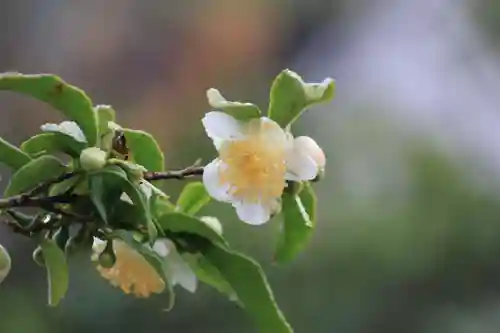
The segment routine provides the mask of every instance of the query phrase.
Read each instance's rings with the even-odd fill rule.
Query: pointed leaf
[[[175,293],[172,285],[167,275],[168,269],[164,259],[149,247],[135,240],[131,234],[123,230],[116,230],[112,233],[111,237],[117,239],[124,241],[124,242],[138,253],[143,256],[146,261],[152,266],[165,283],[165,286],[169,296],[169,300],[168,305],[166,309],[167,311],[173,308],[175,301]]]
[[[235,102],[227,101],[221,94],[217,89],[212,88],[207,91],[207,95],[208,101],[211,107],[217,110],[220,110],[226,113],[239,120],[246,121],[253,118],[257,118],[261,117],[261,112],[259,108],[255,105],[251,103]]]
[[[194,215],[204,206],[210,201],[210,197],[204,186],[202,182],[193,182],[185,186],[180,195],[177,201],[176,208],[177,211],[182,212],[189,215]]]
[[[16,170],[20,168],[26,164],[31,161],[31,157],[27,154],[18,148],[1,138],[0,139],[0,163],[3,163],[8,166]]]
[[[164,166],[165,162],[163,153],[159,145],[153,137],[148,133],[139,130],[123,129],[130,152],[131,151],[133,159],[136,163],[143,166],[150,171],[164,171]]]
[[[72,138],[78,142],[86,144],[87,140],[83,132],[76,122],[72,121],[64,121],[59,124],[51,123],[47,123],[41,126],[42,131],[50,133],[59,133],[63,134]]]
[[[110,106],[104,105],[100,105],[93,108],[96,114],[98,126],[98,147],[106,151],[110,151],[112,147],[112,143],[115,131],[114,129],[109,127],[109,122],[115,122],[115,113],[114,109]]]
[[[47,271],[48,283],[48,302],[50,306],[56,306],[65,295],[68,289],[69,283],[69,277],[65,254],[64,253],[53,240],[44,239],[40,245],[42,250],[44,260]]]
[[[274,296],[262,269],[258,263],[251,259],[239,253],[214,246],[204,253],[206,257],[218,270],[224,278],[229,283],[246,310],[253,318],[263,333],[291,333],[293,331],[275,302]]]
[[[106,188],[104,184],[104,178],[102,174],[94,174],[89,176],[88,180],[89,184],[90,197],[99,214],[101,218],[107,225],[108,219],[106,205],[106,200],[105,196],[106,192]]]
[[[163,214],[158,220],[158,224],[161,226],[163,230],[178,233],[187,233],[197,235],[206,239],[213,243],[219,244],[222,246],[227,246],[227,243],[225,239],[213,229],[200,219],[192,216],[177,212]]]
[[[18,194],[33,188],[42,182],[49,181],[59,176],[66,171],[66,168],[59,159],[49,155],[45,155],[32,160],[19,169],[16,173],[14,173],[5,191],[5,196],[10,196]]]
[[[314,191],[309,183],[304,183],[304,187],[298,195],[293,195],[288,193],[284,193],[282,199],[283,230],[280,237],[275,255],[276,262],[281,263],[285,263],[294,259],[303,249],[307,244],[314,231],[316,223],[316,199]]]
[[[116,117],[116,113],[114,109],[110,106],[106,105],[99,105],[94,108],[94,110],[97,118],[98,130],[99,134],[105,134],[109,129],[108,122],[114,122]]]
[[[95,145],[97,137],[97,123],[95,114],[93,110],[91,101],[82,90],[68,84],[58,77],[53,75],[44,74],[36,75],[23,75],[19,73],[6,73],[0,75],[0,90],[6,90],[24,94],[45,102],[49,104],[61,112],[70,119],[75,121],[80,127],[85,135],[89,145],[91,146]]]
[[[335,81],[329,77],[320,83],[305,83],[299,75],[292,71],[288,70],[283,70],[276,78],[271,88],[270,99],[270,103],[268,113],[268,117],[275,121],[284,128],[295,121],[307,108],[315,104],[328,101],[334,97]]]
[[[238,302],[238,299],[236,294],[229,283],[222,275],[220,271],[209,261],[203,255],[197,254],[186,253],[182,256],[190,266],[193,271],[197,277],[200,281],[211,286],[218,291],[223,294],[227,295],[230,300]],[[242,304],[239,305],[243,306]]]
[[[45,154],[51,154],[57,152],[62,152],[74,157],[79,157],[82,150],[86,147],[86,143],[78,142],[73,138],[65,134],[52,132],[53,133],[41,133],[30,138],[21,145],[22,150],[32,156],[39,156]]]
[[[128,179],[126,174],[124,170],[117,166],[113,165],[105,168],[101,172],[105,179],[111,181],[120,182],[121,190],[126,193],[141,216],[141,221],[137,221],[146,228],[150,234],[154,231],[149,229],[152,227],[152,219],[151,214],[148,203],[146,198],[140,189],[138,185],[132,184]]]

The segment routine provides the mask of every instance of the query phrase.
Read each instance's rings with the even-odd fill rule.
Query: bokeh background
[[[206,88],[218,87],[228,99],[255,101],[265,110],[272,79],[285,67],[299,72],[308,81],[319,81],[328,76],[337,79],[337,97],[333,103],[309,110],[293,130],[316,138],[328,156],[327,177],[316,186],[319,198],[319,228],[305,252],[291,265],[280,267],[270,263],[280,224],[279,218],[259,229],[238,222],[231,208],[213,202],[203,213],[220,215],[232,245],[259,259],[268,274],[281,307],[298,333],[500,333],[500,2],[493,0],[289,0],[191,0],[187,1],[121,0],[0,0],[0,71],[12,70],[26,73],[53,72],[88,92],[95,104],[112,104],[122,125],[149,131],[157,137],[166,153],[168,168],[180,168],[201,157],[208,162],[215,153],[200,124],[201,116],[209,110],[205,97]],[[179,289],[176,308],[170,313],[161,312],[165,299],[138,300],[124,295],[100,279],[86,257],[72,260],[70,292],[58,309],[46,307],[45,271],[30,260],[35,244],[0,225],[0,240],[13,256],[13,272],[0,287],[0,333],[133,332],[200,332],[235,333],[256,332],[255,326],[238,307],[204,285],[194,295]],[[0,136],[18,144],[37,131],[42,123],[61,120],[58,114],[40,103],[5,93],[0,94]],[[173,182],[167,190],[176,196],[182,185]],[[8,180],[8,170],[2,169],[2,188]]]

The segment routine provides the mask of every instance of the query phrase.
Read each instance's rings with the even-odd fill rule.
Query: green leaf
[[[138,221],[139,224],[143,225],[152,237],[155,230],[151,230],[153,224],[151,214],[147,200],[147,199],[138,186],[131,183],[128,179],[125,171],[116,165],[112,165],[105,168],[101,171],[105,181],[116,182],[120,184],[120,189],[128,195],[133,205],[139,213],[141,217],[141,221]]]
[[[258,263],[242,254],[215,246],[214,246],[204,253],[207,259],[214,265],[236,293],[239,300],[243,305],[245,309],[258,325],[262,333],[291,333],[293,330],[276,304],[272,291],[262,269]]]
[[[49,181],[59,176],[66,171],[66,168],[59,159],[49,155],[45,155],[32,160],[19,169],[16,173],[14,173],[3,195],[8,196],[16,195],[33,188],[42,182]]]
[[[53,240],[44,239],[40,245],[42,250],[44,260],[47,271],[48,281],[48,302],[50,306],[56,306],[65,295],[68,289],[69,283],[69,277],[65,254],[64,253]]]
[[[165,163],[163,153],[159,145],[153,137],[148,133],[139,130],[123,129],[129,150],[131,151],[133,160],[138,164],[143,166],[150,171],[164,171]]]
[[[270,99],[270,103],[268,113],[268,117],[275,121],[284,128],[291,124],[309,107],[315,104],[325,102],[330,100],[334,97],[335,83],[334,79],[328,78],[320,83],[305,83],[299,75],[292,71],[288,70],[283,70],[276,78],[271,88]]]
[[[62,194],[72,189],[76,189],[79,183],[83,181],[86,177],[85,175],[81,175],[79,176],[75,176],[55,184],[50,187],[49,194],[51,196],[53,196]]]
[[[21,148],[22,150],[32,156],[38,156],[44,154],[49,154],[57,152],[62,152],[74,157],[79,157],[80,153],[86,146],[86,144],[76,140],[72,137],[61,133],[52,132],[50,133],[42,133],[34,136],[22,143]]]
[[[93,108],[96,114],[98,126],[98,147],[106,151],[110,151],[112,147],[112,143],[115,131],[114,129],[109,127],[109,122],[115,122],[115,111],[110,106],[104,105],[100,105]]]
[[[184,253],[182,256],[189,265],[197,277],[200,281],[211,286],[218,291],[223,294],[227,295],[230,300],[238,302],[238,299],[236,294],[227,280],[223,277],[221,273],[207,258],[200,254]],[[239,305],[243,306],[242,304]]]
[[[227,243],[225,239],[213,229],[200,219],[195,217],[178,212],[163,214],[158,220],[158,223],[164,231],[168,231],[178,233],[188,233],[200,236],[208,240],[213,243],[219,244],[222,246],[227,246]]]
[[[152,209],[152,213],[154,217],[154,218],[158,220],[161,216],[165,214],[174,212],[176,207],[169,199],[162,196],[154,195],[153,196]]]
[[[166,288],[169,295],[169,302],[166,310],[169,310],[173,308],[175,301],[175,295],[172,284],[168,278],[167,273],[168,272],[165,261],[162,257],[155,252],[149,247],[135,240],[131,234],[123,230],[115,230],[111,235],[112,238],[118,239],[124,242],[133,249],[139,254],[143,256],[146,261],[152,266],[165,283]]]
[[[309,183],[304,182],[304,187],[298,195],[293,195],[285,192],[282,197],[282,214],[284,221],[283,230],[280,237],[275,255],[276,262],[281,263],[291,262],[303,249],[307,244],[313,233],[316,225],[316,197],[314,191]]]
[[[248,121],[249,119],[261,117],[261,112],[259,108],[255,105],[251,103],[235,102],[227,101],[221,94],[217,89],[212,88],[207,91],[207,95],[208,101],[211,107],[215,109],[220,110],[230,115],[236,119],[244,121]]]
[[[176,206],[176,210],[184,213],[190,215],[194,215],[204,206],[210,201],[210,197],[204,186],[202,182],[193,182],[185,186],[180,195],[177,201]]]
[[[105,195],[106,187],[104,183],[105,182],[103,174],[93,174],[88,177],[89,185],[90,197],[100,216],[103,221],[108,225],[108,216],[106,206],[106,200]]]
[[[114,122],[116,117],[116,113],[114,109],[110,106],[106,105],[99,105],[94,108],[94,110],[97,118],[98,130],[99,134],[104,134],[109,131],[108,121],[109,122]]]
[[[18,148],[1,138],[0,139],[0,162],[16,170],[20,168],[26,164],[31,161],[31,157],[27,154]]]
[[[6,90],[24,94],[45,102],[49,104],[69,118],[77,123],[80,127],[85,135],[89,145],[91,146],[95,145],[97,137],[97,123],[95,114],[90,100],[82,90],[68,84],[58,77],[53,75],[44,74],[36,75],[23,75],[19,73],[6,73],[0,75],[0,90]]]

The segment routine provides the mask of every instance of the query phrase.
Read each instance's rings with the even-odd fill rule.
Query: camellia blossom
[[[208,192],[214,199],[232,204],[241,220],[250,224],[259,225],[268,221],[279,205],[279,201],[286,185],[286,180],[293,181],[313,180],[324,167],[326,159],[322,150],[310,137],[299,137],[294,139],[290,133],[284,130],[274,121],[266,117],[257,118],[246,122],[239,121],[227,114],[222,112],[213,111],[206,114],[202,121],[208,136],[213,140],[219,156],[205,167],[203,177],[204,184]]]
[[[131,293],[138,297],[145,298],[149,297],[152,293],[161,293],[164,291],[166,282],[146,259],[123,241],[115,239],[113,242],[113,249],[115,254],[116,260],[114,264],[111,268],[107,268],[97,265],[97,269],[102,276],[109,281],[112,285],[121,289],[127,294]],[[171,285],[179,284],[189,291],[193,292],[196,290],[197,280],[195,275],[188,265],[177,252],[173,243],[169,240],[165,239],[161,239],[156,241],[152,249],[166,261],[165,265],[166,269],[165,274]],[[94,253],[92,258],[95,262],[105,247],[105,242],[95,237],[93,247]]]

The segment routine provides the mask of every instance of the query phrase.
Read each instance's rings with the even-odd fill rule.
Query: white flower
[[[154,251],[164,258],[165,262],[166,272],[165,271],[168,281],[174,286],[178,284],[187,290],[193,293],[197,290],[197,280],[196,276],[188,264],[177,251],[174,243],[168,239],[164,238],[155,241],[153,248]]]
[[[146,259],[123,241],[114,239],[113,242],[113,248],[116,258],[114,265],[110,268],[105,268],[97,264],[97,269],[102,276],[110,282],[113,286],[121,288],[127,294],[132,293],[138,297],[148,297],[153,293],[161,293],[165,287],[165,283],[161,277],[153,267],[148,263]],[[94,254],[92,258],[95,262],[99,255],[105,248],[105,242],[95,237],[93,246]]]
[[[202,121],[208,136],[213,140],[220,156],[205,167],[203,181],[210,195],[217,200],[231,203],[235,208],[238,215],[241,220],[250,224],[259,225],[268,221],[279,205],[278,201],[281,196],[286,185],[286,180],[297,181],[314,179],[324,164],[311,146],[310,141],[303,138],[293,139],[292,135],[281,128],[277,123],[266,117],[253,119],[248,122],[241,122],[223,112],[212,111],[206,114]]]
[[[161,293],[165,288],[165,281],[144,257],[124,242],[116,239],[113,242],[113,249],[115,254],[116,260],[112,268],[107,268],[97,265],[97,269],[101,275],[110,282],[113,286],[121,288],[127,294],[132,293],[139,297],[148,297],[153,293]],[[190,267],[182,258],[177,251],[174,244],[169,239],[162,239],[156,241],[152,248],[152,250],[162,257],[165,262],[165,277],[172,286],[179,284],[187,290],[191,292],[195,292],[197,285],[197,279]],[[92,258],[95,262],[105,248],[105,242],[94,237],[93,251],[94,251]]]
[[[73,137],[76,141],[80,142],[85,143],[87,142],[86,138],[83,132],[79,126],[73,121],[64,121],[59,124],[48,123],[41,126],[42,131],[47,132],[57,132]]]

